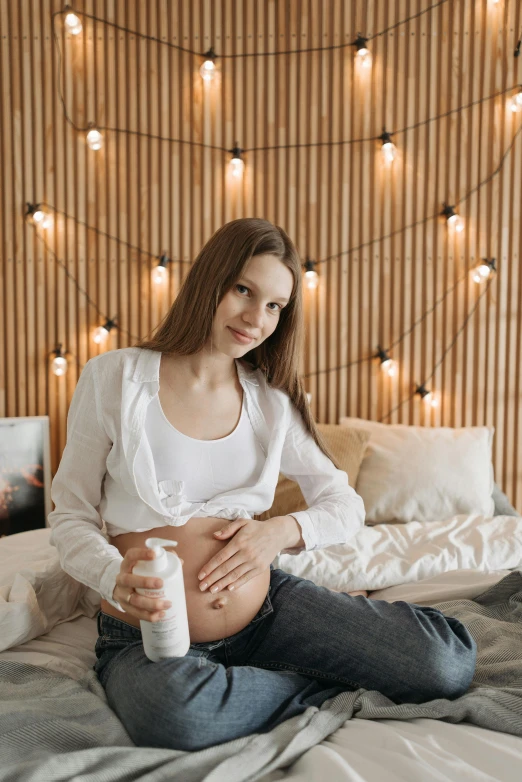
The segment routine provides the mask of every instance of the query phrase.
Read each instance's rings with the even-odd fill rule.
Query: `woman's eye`
[[[242,288],[247,291],[249,290],[247,287],[240,284],[236,284],[236,289]],[[275,302],[271,302],[270,304],[276,304],[276,307],[279,309],[277,310],[282,310],[283,307],[282,306]]]

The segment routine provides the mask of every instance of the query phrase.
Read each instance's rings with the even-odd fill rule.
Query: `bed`
[[[62,572],[46,528],[0,539],[0,780],[54,781],[87,779],[160,781],[173,779],[238,782],[279,780],[309,782],[327,777],[332,782],[396,780],[497,780],[518,782],[522,776],[522,519],[495,485],[494,511],[490,516],[479,512],[461,513],[428,522],[392,520],[367,524],[351,543],[298,555],[280,554],[273,564],[336,591],[368,590],[371,599],[402,600],[435,607],[464,621],[478,642],[477,672],[469,691],[459,699],[397,705],[375,691],[346,692],[264,734],[256,734],[195,753],[136,747],[111,709],[92,669],[99,596]]]

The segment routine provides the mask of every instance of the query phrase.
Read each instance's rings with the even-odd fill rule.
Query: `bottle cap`
[[[159,572],[163,570],[167,567],[167,554],[164,549],[164,547],[172,547],[178,545],[177,541],[158,538],[147,538],[144,545],[154,551],[156,557],[152,560],[144,560],[140,561],[141,567],[147,571],[152,572]]]

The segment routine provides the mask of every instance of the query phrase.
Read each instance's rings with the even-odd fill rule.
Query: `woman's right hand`
[[[163,580],[156,575],[145,576],[135,575],[132,570],[139,560],[149,560],[154,559],[155,555],[151,549],[144,547],[142,548],[130,548],[126,553],[121,563],[120,571],[116,577],[116,585],[113,592],[113,600],[119,602],[125,612],[141,620],[152,622],[160,621],[164,617],[166,609],[170,607],[171,603],[163,598],[149,597],[136,593],[135,588],[154,589],[160,589],[163,585]]]

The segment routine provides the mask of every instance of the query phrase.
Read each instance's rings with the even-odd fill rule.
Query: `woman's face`
[[[260,344],[274,332],[279,322],[281,309],[285,306],[290,298],[293,286],[293,275],[289,268],[275,256],[268,254],[253,257],[248,263],[243,274],[230,290],[225,295],[217,308],[213,323],[212,334],[212,349],[236,358],[240,357]],[[252,338],[242,340],[233,331],[238,330]]]

